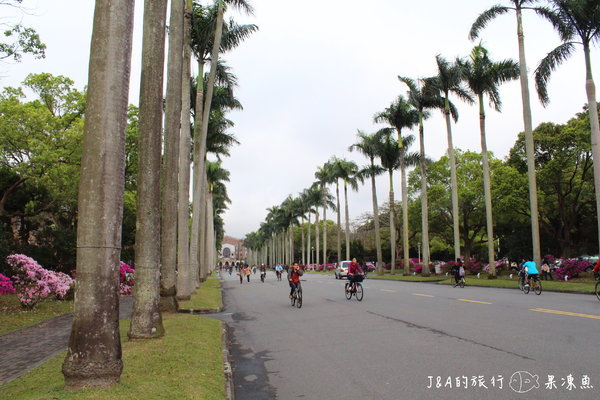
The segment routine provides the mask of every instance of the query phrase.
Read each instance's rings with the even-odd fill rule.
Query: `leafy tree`
[[[586,73],[586,87],[587,103],[591,133],[592,152],[595,159],[600,161],[600,125],[596,101],[595,84],[593,79],[590,53],[591,49],[591,44],[600,40],[600,3],[596,0],[550,0],[554,11],[559,17],[551,21],[561,37],[562,44],[550,52],[539,64],[535,72],[535,78],[538,95],[544,105],[548,103],[549,99],[546,87],[551,74],[559,65],[573,54],[577,44],[583,45]],[[595,193],[600,193],[600,163],[593,164]],[[600,196],[596,195],[596,209],[600,210]],[[598,237],[600,241],[600,218],[596,218],[598,226]]]
[[[3,35],[10,42],[0,42],[0,60],[12,59],[13,61],[20,62],[22,58],[23,54],[32,54],[36,59],[45,58],[46,45],[41,40],[35,29],[25,27],[21,24],[16,24],[9,26],[4,30]],[[23,0],[0,0],[0,6],[7,6],[19,8],[19,4],[21,4]]]

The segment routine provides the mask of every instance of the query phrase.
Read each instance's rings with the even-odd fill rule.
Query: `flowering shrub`
[[[7,277],[2,274],[0,274],[0,295],[14,293],[15,289],[11,280]]]
[[[473,258],[470,258],[464,262],[464,268],[469,271],[473,274],[478,274],[476,273],[482,272],[481,271],[483,267],[482,263]]]
[[[423,269],[423,266],[420,264],[419,264],[414,267],[414,272],[417,274],[421,274]]]
[[[31,258],[21,254],[14,254],[7,257],[7,263],[12,267],[15,272],[13,276],[14,284],[18,298],[22,306],[31,309],[39,302],[48,297],[51,296],[61,299],[66,295],[70,288],[73,281],[69,276],[63,273],[46,270]]]
[[[124,262],[120,261],[120,275],[119,294],[124,295],[128,295],[132,294],[132,288],[135,282],[134,276],[135,270],[128,265]]]
[[[585,260],[571,259],[567,259],[562,262],[560,267],[555,270],[556,274],[559,279],[564,279],[565,276],[568,276],[568,279],[577,278],[580,272],[584,272],[587,268],[594,267],[590,262]]]

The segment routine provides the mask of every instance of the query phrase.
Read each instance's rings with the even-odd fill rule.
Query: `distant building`
[[[226,262],[230,263],[234,263],[238,261],[245,261],[246,257],[246,250],[243,244],[243,240],[234,238],[230,236],[225,235],[222,244],[220,254],[220,262],[224,263]]]

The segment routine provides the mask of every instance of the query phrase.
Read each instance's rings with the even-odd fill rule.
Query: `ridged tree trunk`
[[[189,208],[190,182],[190,152],[191,148],[190,119],[190,106],[191,46],[191,0],[186,3],[184,22],[184,44],[182,78],[182,100],[179,175],[178,216],[178,237],[177,260],[178,271],[177,278],[177,300],[190,300],[192,289],[190,262],[189,221],[190,217]]]
[[[445,93],[445,108],[444,112],[447,132],[448,150],[449,159],[450,163],[451,181],[452,214],[453,224],[454,252],[454,260],[459,259],[461,255],[460,243],[459,214],[458,193],[456,169],[455,153],[453,145],[452,130],[450,116],[450,110],[448,97],[448,93]]]
[[[308,264],[306,265],[310,265],[311,263],[312,254],[311,249],[311,215],[309,211],[308,218],[308,227],[307,244],[307,248],[308,258],[307,256]]]
[[[526,60],[525,55],[525,50],[521,8],[517,6],[516,10],[517,22],[517,30],[519,53],[520,79],[522,100],[524,127],[525,145],[527,164],[529,193],[531,220],[533,258],[537,265],[541,265],[541,245],[539,231],[539,220],[535,163],[535,150],[532,129],[532,118]]]
[[[400,150],[400,163],[401,185],[402,207],[402,224],[403,256],[403,271],[404,275],[410,274],[409,246],[408,215],[408,195],[405,160],[405,155],[406,149],[402,144]],[[399,143],[402,143],[400,134],[398,134]]]
[[[393,180],[393,176],[392,171],[389,171],[389,177],[390,189],[389,194],[390,210],[389,214],[390,222],[390,235],[391,257],[391,269],[390,274],[395,274],[396,267],[395,263],[396,259],[396,237],[395,216],[394,201]]]
[[[419,129],[420,151],[420,158],[419,160],[421,176],[421,200],[422,222],[422,230],[423,258],[422,265],[423,263],[422,276],[430,276],[429,261],[430,257],[429,252],[429,241],[428,218],[428,207],[427,184],[427,180],[425,164],[424,136],[423,119],[422,112],[419,116]]]
[[[346,260],[350,260],[350,251],[349,232],[350,234],[349,227],[349,216],[348,205],[347,186],[347,182],[348,181],[344,180],[344,185],[345,207],[345,238],[346,250],[345,254],[346,256]]]
[[[75,306],[67,355],[62,367],[66,390],[76,390],[86,387],[105,387],[119,382],[123,366],[122,360],[119,327],[119,305],[118,290],[124,184],[125,144],[133,23],[134,0],[110,1],[97,0],[95,7],[90,57],[86,116],[83,141],[78,206],[77,249],[77,286],[75,298]]]
[[[489,270],[489,277],[495,277],[496,273],[494,257],[494,246],[492,206],[490,175],[486,140],[485,123],[485,115],[483,97],[481,94],[479,97],[480,119],[480,132],[481,136],[482,158],[483,177],[485,201],[486,216],[487,239]]]
[[[172,0],[169,27],[169,40],[166,99],[165,110],[165,131],[163,164],[162,173],[162,191],[161,262],[160,289],[161,294],[160,309],[165,312],[176,312],[178,307],[176,296],[177,233],[177,218],[179,151],[181,116],[183,55],[183,40],[184,4],[183,0]]]
[[[337,260],[338,262],[342,261],[341,256],[341,212],[340,208],[339,191],[339,180],[336,180],[336,189],[337,211]]]
[[[203,214],[201,223],[203,228],[200,236],[202,241],[201,250],[201,254],[200,277],[200,281],[204,282],[208,275],[210,267],[210,238],[211,234],[210,227],[210,192],[207,178],[205,177],[204,189],[203,193],[205,193],[203,204]]]
[[[304,217],[302,217],[301,234],[301,244],[302,260],[302,264],[305,265],[306,265],[305,243],[304,221]]]
[[[378,208],[376,187],[375,176],[373,175],[371,176],[372,196],[372,203],[374,219],[375,235],[375,240],[377,260],[377,275],[383,275],[383,265],[382,248],[380,230],[379,210]],[[374,162],[372,157],[371,160],[371,167],[374,168]]]
[[[159,305],[160,301],[160,234],[161,230],[160,201],[160,172],[163,105],[162,101],[167,0],[156,1],[146,0],[144,4],[144,16],[140,96],[138,145],[139,151],[139,169],[137,183],[136,229],[135,250],[136,283],[134,287],[134,298],[130,329],[127,336],[132,339],[141,339],[161,337],[164,333]]]
[[[595,85],[592,74],[589,43],[584,43],[584,51],[586,71],[586,92],[588,103],[588,110],[590,118],[592,152],[594,160],[600,160],[600,125],[599,121],[595,90]],[[597,214],[600,214],[600,162],[596,162],[593,164],[594,172],[594,181],[596,196],[596,200]],[[599,239],[600,241],[600,218],[597,217],[598,225]]]

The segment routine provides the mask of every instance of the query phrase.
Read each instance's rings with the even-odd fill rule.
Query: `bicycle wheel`
[[[465,279],[463,278],[462,277],[459,283],[460,287],[463,288],[465,287]]]
[[[595,293],[599,301],[600,301],[600,281],[598,281],[595,286]]]
[[[355,294],[356,298],[358,301],[362,301],[364,294],[364,289],[362,283],[357,283],[356,286],[356,290]]]
[[[352,296],[351,287],[351,286],[350,282],[346,282],[345,287],[345,295],[348,301],[349,300],[350,300]]]
[[[455,278],[452,278],[452,286],[454,289],[457,285],[456,280]]]
[[[522,278],[519,278],[519,288],[522,292],[524,288],[524,282]]]
[[[537,280],[536,280],[534,288],[534,291],[536,295],[540,295],[542,292],[542,285],[541,281]]]
[[[297,297],[296,306],[297,308],[301,308],[302,306],[302,292],[301,290],[297,290]]]
[[[524,285],[523,288],[523,292],[526,294],[528,294],[530,290],[531,286],[529,285]]]
[[[294,289],[291,299],[291,305],[292,307],[295,306],[296,301],[297,291],[298,290]]]

